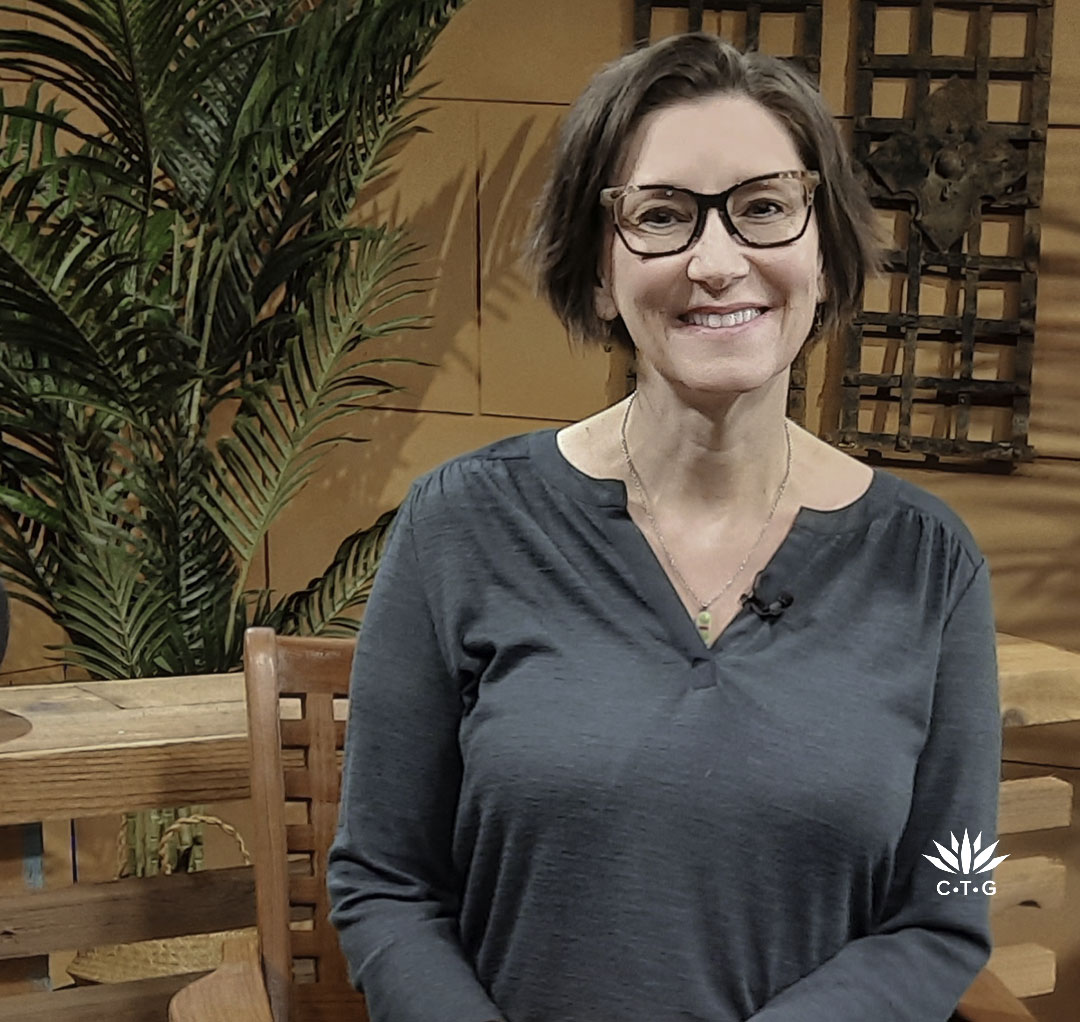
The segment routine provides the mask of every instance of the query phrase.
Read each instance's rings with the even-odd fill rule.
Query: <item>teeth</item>
[[[737,326],[748,322],[761,315],[761,310],[749,308],[726,314],[706,313],[689,313],[684,318],[688,323],[713,328]]]

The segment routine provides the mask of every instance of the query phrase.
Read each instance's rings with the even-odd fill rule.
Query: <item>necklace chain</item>
[[[668,548],[654,516],[644,485],[631,457],[626,436],[627,423],[637,392],[633,391],[627,403],[620,430],[621,447],[627,467],[650,525],[675,576],[699,608],[696,620],[697,628],[706,640],[712,619],[708,609],[729,590],[745,569],[772,522],[789,480],[792,457],[790,430],[788,422],[784,420],[786,447],[786,461],[784,474],[774,497],[768,514],[757,537],[734,573],[714,596],[705,601],[700,598],[684,577]]]

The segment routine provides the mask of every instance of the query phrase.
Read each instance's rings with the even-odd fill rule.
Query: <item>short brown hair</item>
[[[818,89],[791,63],[757,52],[743,53],[709,33],[691,33],[670,37],[613,61],[595,76],[569,112],[562,129],[551,172],[538,202],[527,247],[538,286],[574,339],[632,343],[621,320],[606,322],[595,313],[594,298],[604,225],[598,192],[609,184],[630,135],[647,114],[680,101],[727,93],[746,95],[777,116],[790,133],[806,167],[822,175],[814,200],[827,293],[819,309],[820,332],[830,331],[849,323],[860,306],[865,280],[879,265],[880,251],[872,208]]]

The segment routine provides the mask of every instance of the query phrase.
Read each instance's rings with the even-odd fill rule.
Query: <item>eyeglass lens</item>
[[[628,190],[617,200],[614,211],[618,225],[631,249],[641,254],[663,254],[676,251],[686,246],[695,234],[699,215],[699,201],[694,193],[672,188],[659,187]],[[750,245],[778,245],[795,239],[804,230],[810,197],[803,181],[793,178],[774,178],[748,182],[731,192],[726,205],[730,220],[739,236]]]

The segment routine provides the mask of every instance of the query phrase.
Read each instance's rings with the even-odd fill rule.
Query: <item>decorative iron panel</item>
[[[778,54],[792,57],[816,77],[820,72],[822,0],[685,0],[670,2],[649,2],[645,0],[634,0],[634,37],[638,46],[646,45],[652,37],[654,11],[687,11],[687,31],[701,31],[705,27],[706,13],[717,15],[743,15],[739,37],[730,40],[744,50],[759,49],[763,29],[775,16],[791,15],[796,17],[797,25],[791,54]]]
[[[839,426],[831,441],[872,456],[975,462],[990,470],[1033,459],[1028,428],[1051,54],[1052,0],[859,0],[853,154],[868,171],[873,203],[880,213],[890,243],[884,280],[873,283],[846,344]]]

